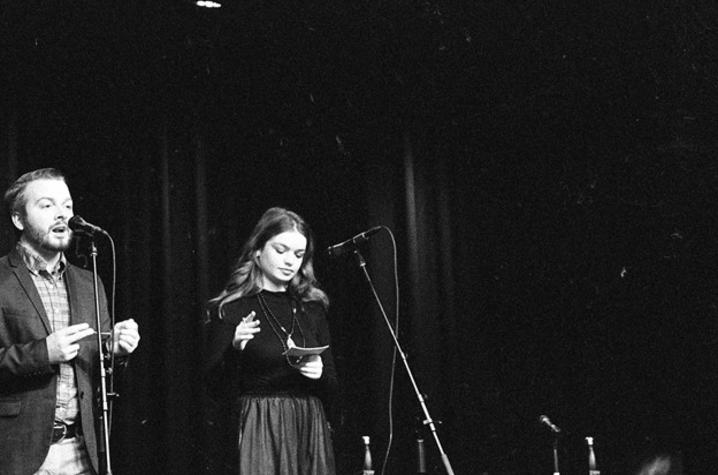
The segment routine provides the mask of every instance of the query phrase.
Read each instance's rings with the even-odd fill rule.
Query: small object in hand
[[[242,319],[243,323],[248,323],[254,320],[256,313],[255,311],[251,311],[249,314]]]

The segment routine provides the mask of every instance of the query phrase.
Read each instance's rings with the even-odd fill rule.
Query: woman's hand
[[[236,327],[232,344],[235,349],[242,351],[246,346],[249,340],[253,339],[255,334],[260,331],[258,320],[254,320],[256,313],[253,311],[246,315]]]
[[[323,363],[320,355],[310,355],[305,357],[293,367],[297,368],[302,375],[310,379],[318,379],[322,376],[323,370]]]

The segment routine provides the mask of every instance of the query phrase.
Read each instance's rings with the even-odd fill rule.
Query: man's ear
[[[22,218],[18,212],[13,212],[11,216],[11,219],[15,228],[19,230],[19,231],[23,231],[24,229],[24,224],[22,220]]]

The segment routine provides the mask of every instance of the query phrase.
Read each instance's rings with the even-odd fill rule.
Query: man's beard
[[[45,231],[35,228],[31,228],[27,227],[26,239],[33,247],[47,251],[54,252],[64,252],[69,248],[72,238],[72,234],[68,232],[66,240],[53,239],[52,231],[45,232]]]

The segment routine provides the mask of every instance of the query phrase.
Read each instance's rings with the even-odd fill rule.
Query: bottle
[[[593,444],[593,437],[585,437],[588,445],[588,464],[589,468],[588,473],[590,475],[600,475],[600,470],[597,469],[596,460]]]
[[[364,453],[364,460],[363,464],[362,475],[374,475],[374,471],[372,467],[372,457],[370,447],[370,436],[362,436],[363,443],[365,448]]]
[[[424,439],[419,436],[416,441],[417,457],[417,471],[416,473],[420,475],[428,473],[426,469],[426,457],[425,452]]]

